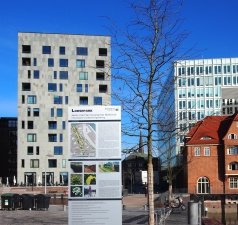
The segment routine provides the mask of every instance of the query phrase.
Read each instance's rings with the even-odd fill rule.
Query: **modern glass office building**
[[[67,183],[68,176],[67,171],[67,155],[68,139],[67,122],[68,106],[87,105],[111,105],[111,82],[110,73],[111,57],[110,36],[100,36],[61,34],[31,33],[18,33],[18,133],[17,182],[30,185],[40,183],[44,185],[46,179],[47,185]]]

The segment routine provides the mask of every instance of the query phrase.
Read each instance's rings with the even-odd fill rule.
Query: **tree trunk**
[[[169,202],[171,202],[173,198],[172,194],[173,196],[172,188],[172,184],[173,183],[169,182],[169,187],[168,194],[168,198]]]
[[[153,186],[154,188],[153,179],[154,175],[153,174],[153,170],[152,157],[151,160],[148,154],[148,173],[147,177],[148,181],[148,198],[149,214],[149,225],[153,225],[155,224],[154,217],[154,190]]]

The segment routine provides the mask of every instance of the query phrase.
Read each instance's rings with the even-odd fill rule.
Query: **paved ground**
[[[24,225],[68,225],[68,213],[64,211],[62,206],[53,207],[55,206],[50,206],[49,211],[42,211],[16,210],[14,211],[0,210],[0,225],[15,225],[19,224]],[[148,214],[146,210],[145,212],[144,206],[147,200],[147,198],[143,195],[135,195],[133,196],[128,196],[123,199],[123,204],[125,205],[125,209],[123,211],[123,225],[147,225]],[[165,225],[187,225],[187,211],[179,211],[172,213],[167,219]],[[160,216],[158,211],[158,215],[157,217],[159,221]],[[165,215],[163,211],[161,216]]]
[[[0,225],[15,225],[19,224],[24,225],[66,225],[68,224],[68,216],[67,212],[61,211],[51,212],[53,211],[29,211],[25,210],[7,211],[2,210],[0,213]],[[142,210],[123,210],[123,225],[146,225],[148,217],[146,212]],[[186,212],[180,212],[178,213],[172,213],[166,221],[166,225],[187,225],[187,216]]]

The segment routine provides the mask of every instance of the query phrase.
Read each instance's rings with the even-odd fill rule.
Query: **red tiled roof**
[[[208,116],[202,121],[200,121],[188,132],[187,137],[187,141],[186,145],[203,144],[219,144],[221,140],[224,135],[224,131],[228,129],[221,129],[221,127],[226,128],[229,120],[225,120],[229,117],[225,116]],[[209,137],[212,139],[206,139],[203,137]],[[225,122],[225,123],[222,122],[226,121]]]

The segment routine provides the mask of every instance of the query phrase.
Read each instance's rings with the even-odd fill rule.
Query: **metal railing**
[[[123,224],[129,224],[137,222],[139,224],[148,224],[148,221],[149,211],[147,207],[145,207],[143,211],[143,209],[139,210],[140,209],[134,209],[126,210],[127,215],[129,215],[127,218],[123,219]],[[170,215],[172,211],[172,209],[170,208],[158,208],[160,209],[155,209],[154,213],[155,225],[165,225],[166,223],[166,221]]]

